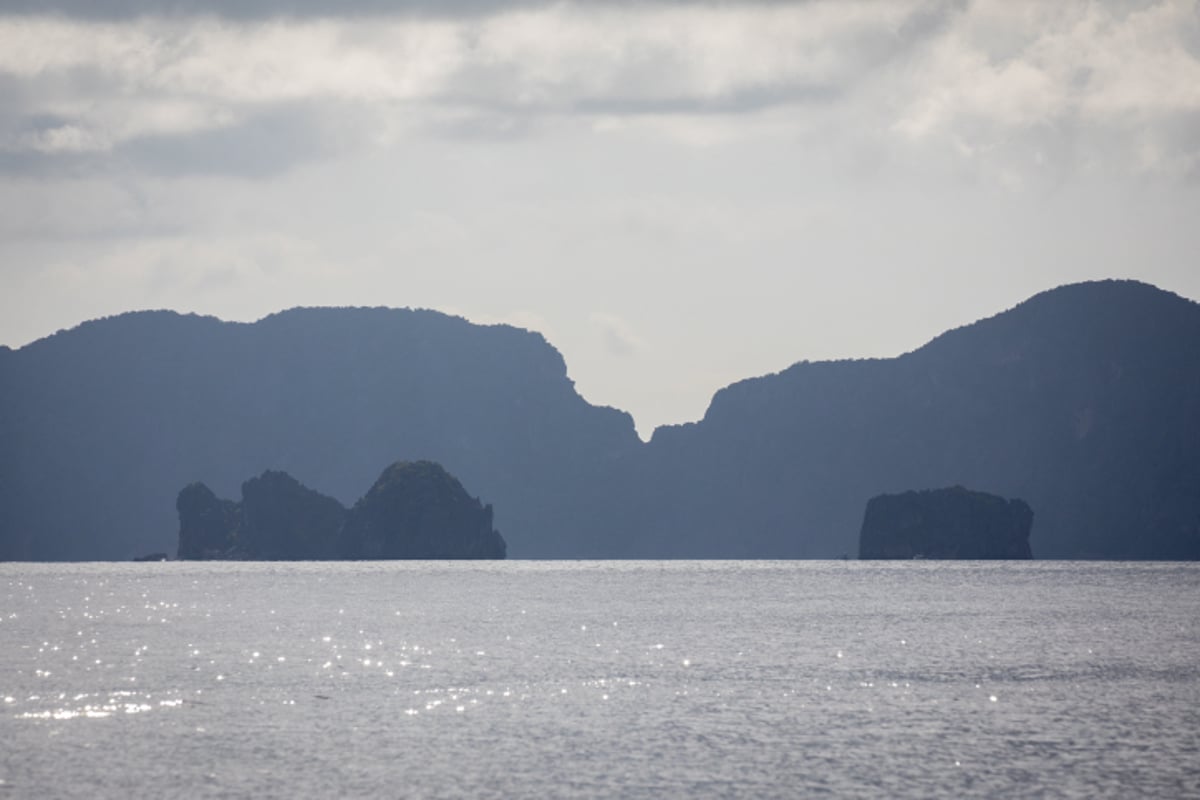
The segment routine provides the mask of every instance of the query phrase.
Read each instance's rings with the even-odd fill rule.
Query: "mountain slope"
[[[783,372],[737,383],[717,393],[701,423],[657,430],[649,448],[647,474],[667,477],[654,498],[641,497],[642,515],[655,521],[640,543],[640,551],[652,555],[673,550],[672,531],[688,530],[698,554],[714,556],[832,557],[851,552],[867,498],[908,489],[961,485],[1027,500],[1036,512],[1032,540],[1035,557],[1199,558],[1200,542],[1200,305],[1147,285],[1123,280],[1066,286],[1043,293],[1009,311],[943,335],[918,350],[895,359],[796,364]]]
[[[506,326],[480,326],[430,311],[375,309],[296,309],[247,325],[167,312],[139,312],[91,322],[3,355],[0,367],[0,559],[60,559],[125,558],[143,552],[168,549],[177,532],[172,499],[182,486],[202,480],[222,495],[233,495],[242,477],[269,469],[286,471],[348,503],[388,464],[401,459],[439,461],[496,507],[497,524],[509,533],[512,554],[568,555],[581,549],[561,536],[620,457],[640,445],[628,414],[588,405],[575,391],[561,356],[538,335]]]
[[[1029,502],[1035,514],[1031,541],[1034,557],[1200,558],[1200,305],[1142,283],[1108,281],[1055,288],[991,318],[944,334],[920,349],[894,359],[806,363],[721,389],[699,423],[660,428],[648,445],[638,441],[628,414],[587,404],[575,391],[561,357],[540,335],[504,326],[479,326],[434,312],[380,309],[296,309],[248,325],[166,312],[142,312],[91,322],[15,350],[0,349],[0,559],[121,559],[171,548],[177,534],[173,501],[180,488],[198,480],[229,497],[245,475],[280,469],[348,504],[384,465],[401,459],[438,461],[494,508],[512,557],[836,557],[854,552],[866,501],[875,495],[959,485]]]

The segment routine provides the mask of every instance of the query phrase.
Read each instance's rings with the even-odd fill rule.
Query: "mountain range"
[[[244,476],[280,469],[348,504],[384,466],[398,460],[439,462],[493,509],[514,558],[829,558],[854,552],[866,500],[881,493],[959,485],[1027,501],[1035,513],[1031,546],[1037,558],[1197,559],[1200,544],[1200,304],[1133,281],[1102,281],[1053,288],[988,319],[943,334],[919,349],[895,358],[797,363],[775,374],[747,379],[718,391],[700,422],[658,428],[649,442],[639,441],[628,413],[589,404],[576,392],[561,355],[538,334],[504,325],[483,326],[432,311],[372,308],[302,308],[243,324],[165,311],[135,312],[85,323],[16,349],[0,348],[0,560],[126,559],[145,552],[173,550],[178,531],[174,502],[181,487],[201,480],[222,496],[234,495]]]

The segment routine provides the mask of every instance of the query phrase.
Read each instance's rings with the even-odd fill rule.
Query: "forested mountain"
[[[639,551],[649,554],[674,553],[682,530],[692,553],[714,556],[807,557],[851,553],[867,499],[877,494],[958,485],[1026,500],[1035,512],[1031,545],[1035,557],[1200,558],[1200,305],[1141,283],[1108,281],[1067,286],[1043,293],[1009,311],[943,335],[914,352],[893,359],[798,364],[774,375],[739,382],[717,393],[701,423],[658,429],[652,441],[643,474],[658,478],[653,499],[641,501],[653,524]]]
[[[701,422],[658,429],[648,445],[638,441],[628,414],[589,405],[575,392],[560,355],[538,335],[505,326],[479,326],[434,312],[379,309],[297,309],[247,325],[167,312],[142,312],[91,322],[15,350],[0,349],[0,559],[126,558],[143,552],[171,550],[178,530],[173,502],[181,486],[201,480],[225,497],[234,494],[243,476],[280,469],[348,504],[386,463],[422,459],[439,462],[493,506],[511,557],[834,557],[855,552],[866,500],[878,494],[957,485],[1026,500],[1035,512],[1031,546],[1035,557],[1200,558],[1200,305],[1144,284],[1112,281],[1060,287],[989,319],[946,333],[915,352],[891,359],[797,364],[777,374],[742,381],[718,392]]]
[[[559,535],[592,507],[593,487],[604,484],[617,459],[641,447],[628,414],[587,404],[575,391],[560,355],[540,335],[506,326],[479,326],[431,311],[326,308],[290,310],[248,325],[168,312],[138,312],[90,322],[0,356],[0,559],[108,559],[171,550],[179,529],[173,500],[183,486],[201,480],[222,496],[235,496],[244,476],[280,469],[350,505],[387,465],[401,459],[437,461],[496,508],[496,526],[510,532],[514,555],[568,556],[579,552],[577,543]]]

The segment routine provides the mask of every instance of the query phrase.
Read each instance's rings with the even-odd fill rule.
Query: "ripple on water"
[[[863,795],[905,797],[1019,794],[1033,786],[1047,796],[1185,796],[1200,793],[1194,758],[1200,721],[1200,644],[1193,620],[1200,594],[1196,567],[1044,566],[911,568],[852,564],[512,564],[417,564],[169,564],[135,570],[119,565],[0,565],[0,731],[11,754],[0,775],[13,796],[127,796],[129,776],[173,795],[388,794],[401,773],[412,795]]]

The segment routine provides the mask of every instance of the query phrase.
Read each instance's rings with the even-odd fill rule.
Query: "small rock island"
[[[243,483],[241,503],[218,498],[204,483],[192,483],[180,492],[176,502],[180,523],[178,558],[182,560],[363,560],[386,559],[504,559],[507,543],[493,527],[493,509],[468,494],[459,481],[434,461],[397,462],[386,468],[369,491],[349,510],[335,500],[305,486],[283,471],[268,471]]]
[[[951,488],[879,495],[868,501],[860,534],[859,559],[1031,559],[1030,534],[1034,512],[1021,499],[1009,499],[956,486]]]

